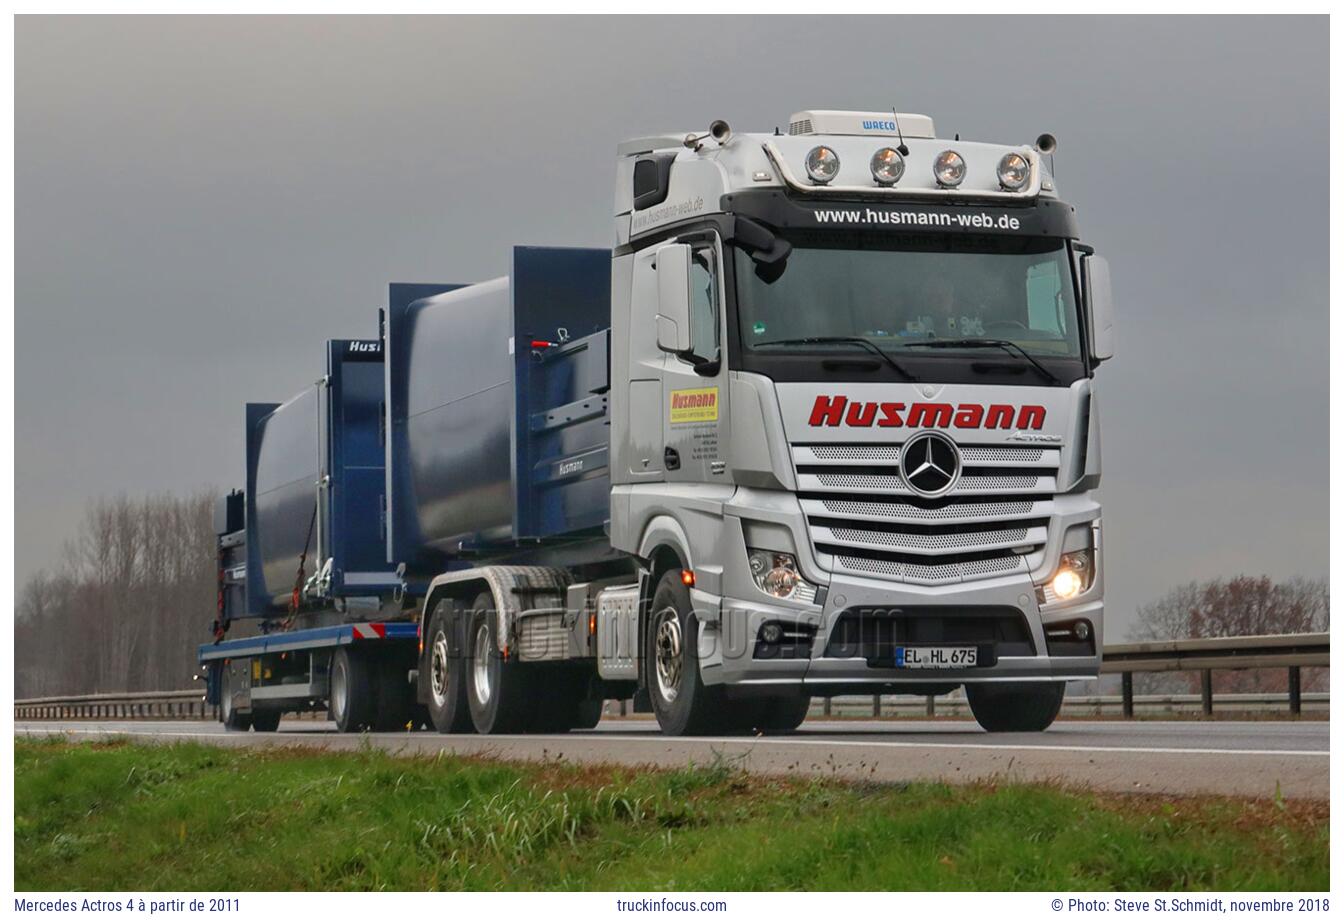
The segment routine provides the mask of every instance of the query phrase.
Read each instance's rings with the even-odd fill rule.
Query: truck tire
[[[497,637],[498,623],[493,597],[489,592],[483,592],[473,602],[468,620],[469,626],[466,636],[466,695],[473,725],[479,734],[523,733],[529,730],[531,719],[531,694],[532,672],[515,661],[505,659],[500,650]]]
[[[661,577],[655,589],[651,613],[646,631],[643,664],[649,695],[656,718],[663,733],[673,736],[714,734],[747,728],[744,719],[732,720],[733,706],[726,699],[722,687],[707,687],[701,680],[697,651],[697,623],[691,609],[689,589],[682,583],[679,570],[670,570]]]
[[[768,734],[780,734],[794,732],[807,717],[811,704],[811,697],[807,695],[776,697],[765,702],[756,726],[761,731]]]
[[[254,710],[251,717],[253,731],[261,732],[276,732],[282,716],[281,710]]]
[[[233,696],[234,692],[234,680],[229,666],[223,666],[220,672],[220,715],[224,728],[228,731],[246,731],[250,728],[252,720],[251,715],[241,713],[235,708]]]
[[[465,675],[467,662],[461,636],[461,612],[450,600],[438,603],[429,622],[429,630],[426,635],[427,653],[422,674],[428,685],[428,711],[433,727],[440,733],[466,733],[473,729],[470,709],[467,705]]]
[[[363,731],[371,725],[375,716],[375,703],[373,683],[370,672],[370,663],[366,657],[343,647],[338,649],[331,659],[329,710],[338,730],[343,733]]]
[[[406,731],[412,717],[413,693],[407,678],[407,669],[404,662],[394,657],[371,662],[375,687],[375,712],[373,722],[373,730],[381,732]]]
[[[1034,682],[1030,683],[978,684],[966,684],[966,690],[969,706],[977,722],[988,732],[1040,732],[1049,727],[1060,711],[1065,689],[1064,682]]]

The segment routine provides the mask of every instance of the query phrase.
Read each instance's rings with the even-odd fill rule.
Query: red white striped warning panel
[[[354,638],[359,639],[378,639],[385,638],[386,634],[386,624],[382,623],[366,623],[362,624],[354,624],[353,629]]]

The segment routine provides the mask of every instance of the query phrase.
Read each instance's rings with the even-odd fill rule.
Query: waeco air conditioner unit
[[[798,112],[790,117],[789,135],[845,135],[902,136],[906,138],[935,138],[934,126],[931,118],[925,115],[908,113],[836,111],[822,110]]]

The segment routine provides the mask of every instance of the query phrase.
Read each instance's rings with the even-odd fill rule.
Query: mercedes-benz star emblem
[[[961,455],[955,443],[947,436],[937,432],[925,432],[916,435],[907,441],[900,455],[900,469],[903,480],[910,489],[924,496],[939,496],[949,491],[959,478],[961,471]]]

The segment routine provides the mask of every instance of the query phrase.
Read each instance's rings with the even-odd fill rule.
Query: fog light
[[[768,644],[778,644],[783,638],[783,629],[778,623],[770,623],[763,626],[760,635],[762,641]]]
[[[1089,622],[1084,620],[1079,620],[1074,624],[1073,631],[1074,637],[1080,641],[1085,641],[1091,636],[1091,628]]]
[[[1071,569],[1065,569],[1056,574],[1052,582],[1052,589],[1055,596],[1061,600],[1071,599],[1079,594],[1082,588],[1082,580],[1079,574]]]

